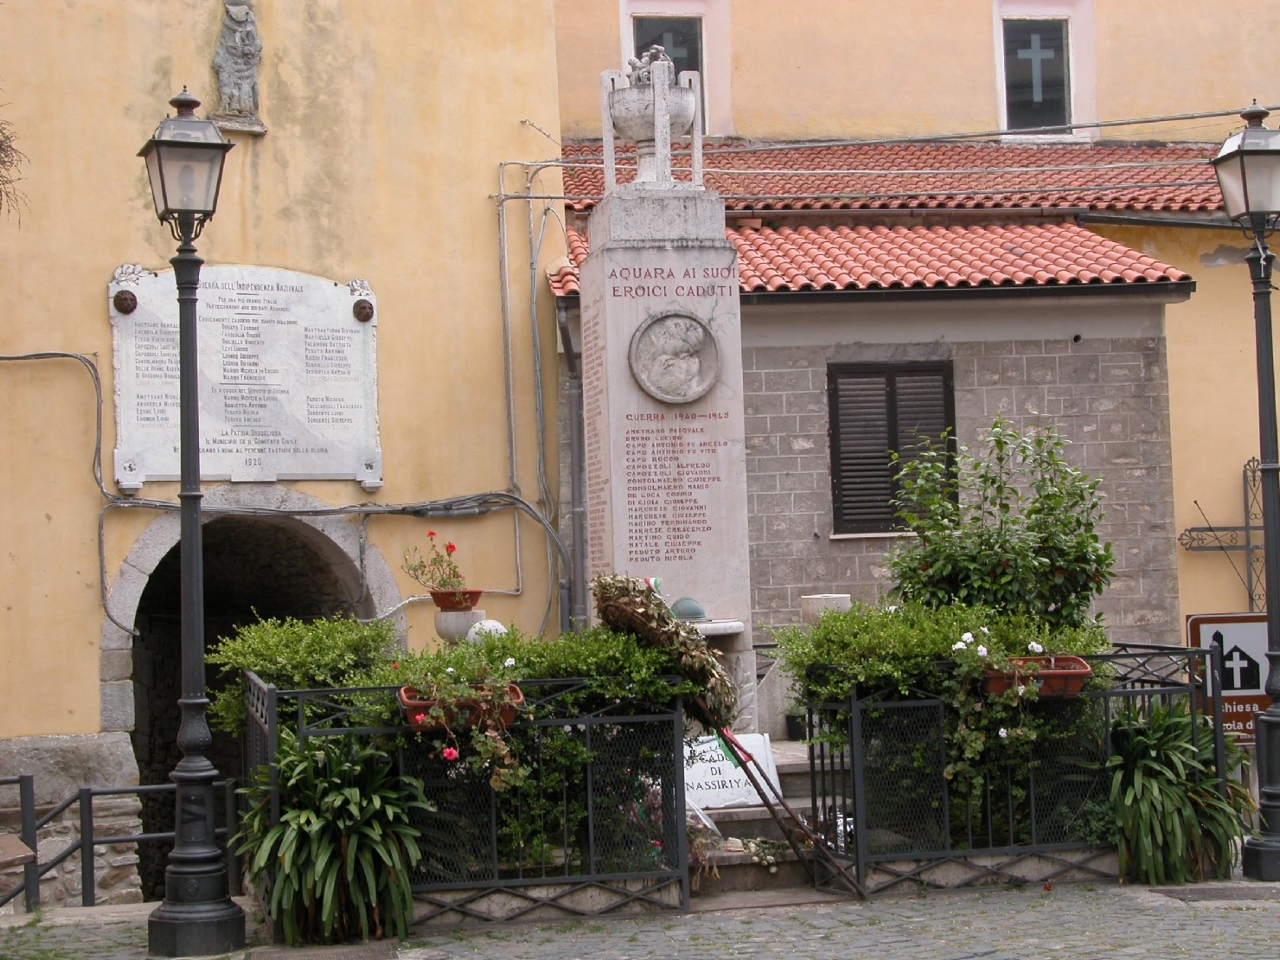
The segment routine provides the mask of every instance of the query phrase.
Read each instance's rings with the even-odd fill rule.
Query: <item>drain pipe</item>
[[[556,318],[568,371],[568,381],[566,385],[566,405],[569,422],[571,489],[572,569],[570,587],[570,628],[575,631],[586,629],[588,623],[587,600],[587,528],[585,486],[585,447],[583,413],[583,392],[581,370],[571,339],[564,298],[556,298]]]

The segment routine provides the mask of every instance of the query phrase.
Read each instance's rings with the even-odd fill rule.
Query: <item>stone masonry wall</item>
[[[1073,464],[1103,479],[1106,517],[1101,536],[1113,543],[1117,577],[1097,604],[1113,641],[1180,643],[1166,368],[1163,338],[1133,339],[1027,340],[790,348],[754,347],[744,349],[754,624],[756,640],[766,639],[768,627],[800,622],[800,596],[816,593],[845,593],[870,601],[883,597],[892,586],[882,560],[896,538],[884,536],[832,537],[826,374],[827,362],[949,359],[953,360],[957,435],[968,444],[1000,414],[1023,427],[1050,422],[1071,442],[1067,453]]]

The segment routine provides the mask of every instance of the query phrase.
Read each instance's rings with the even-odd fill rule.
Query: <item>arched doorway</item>
[[[315,509],[319,503],[292,492],[223,487],[208,493],[205,504],[233,506],[246,512],[209,515],[203,527],[205,588],[205,638],[208,649],[243,624],[259,618],[290,617],[307,620],[339,613],[369,618],[397,606],[400,598],[386,563],[378,552],[360,544],[357,527],[344,517],[293,517],[286,511]],[[133,572],[149,571],[139,587],[132,617],[133,707],[132,741],[141,784],[165,783],[181,755],[176,743],[179,720],[181,614],[178,517],[160,517],[139,539],[118,578],[126,590],[137,578]],[[138,851],[143,892],[148,899],[162,898],[167,849],[157,844],[141,844]],[[243,777],[239,738],[215,730],[210,759],[223,777]],[[174,805],[171,796],[143,797],[143,832],[171,831]],[[209,672],[206,682],[211,691],[237,680]],[[266,495],[270,495],[270,512],[254,510]],[[124,623],[123,612],[112,604],[113,616]]]

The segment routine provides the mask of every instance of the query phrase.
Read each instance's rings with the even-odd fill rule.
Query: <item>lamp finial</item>
[[[187,90],[189,89],[184,85],[181,92],[173,97],[168,103],[177,110],[178,118],[194,118],[194,110],[201,105],[201,101]]]
[[[1261,128],[1263,120],[1269,115],[1270,111],[1260,106],[1255,98],[1252,102],[1251,106],[1242,111],[1240,115],[1246,122],[1249,127],[1254,128]]]

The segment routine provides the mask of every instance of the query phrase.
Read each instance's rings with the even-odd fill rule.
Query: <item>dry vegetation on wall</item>
[[[27,158],[14,146],[17,138],[9,121],[0,119],[0,212],[7,215],[20,213],[23,196],[16,186],[20,179],[18,175],[21,164]]]

